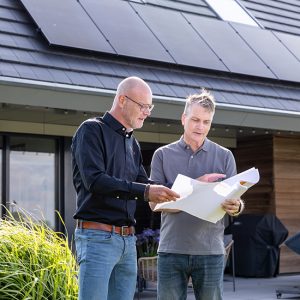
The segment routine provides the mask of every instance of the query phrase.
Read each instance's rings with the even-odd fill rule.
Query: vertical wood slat
[[[300,138],[286,137],[274,136],[274,183],[276,214],[278,218],[282,221],[289,231],[289,236],[292,236],[300,231]],[[300,272],[300,256],[289,249],[284,245],[281,250],[280,269],[280,273],[285,273]]]
[[[273,182],[273,140],[272,136],[260,136],[237,141],[237,148],[234,152],[236,160],[238,172],[244,171],[252,167],[258,168],[260,175],[260,181],[253,187],[248,190],[242,198],[245,202],[245,213],[252,214],[259,214],[274,213],[274,205]]]
[[[237,147],[234,152],[237,164],[238,172],[241,172],[249,168],[254,167],[258,168],[261,176],[259,183],[249,190],[243,197],[245,201],[246,205],[245,213],[254,214],[261,214],[272,213],[276,215],[283,224],[289,230],[289,237],[300,231],[300,137],[278,136],[262,136],[238,140]],[[294,253],[284,245],[281,247],[279,273],[287,273],[300,272],[300,256]]]

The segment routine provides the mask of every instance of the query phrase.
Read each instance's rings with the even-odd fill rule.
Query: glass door
[[[55,139],[47,138],[30,137],[22,136],[11,136],[9,144],[9,200],[6,204],[8,209],[14,214],[19,213],[24,213],[29,214],[37,221],[43,221],[53,228],[55,228],[55,143]]]
[[[3,169],[2,171],[3,163],[3,138],[0,134],[0,204],[2,204],[2,175]],[[1,218],[2,209],[0,209],[0,216]]]

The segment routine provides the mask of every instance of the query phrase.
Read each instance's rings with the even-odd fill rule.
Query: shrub
[[[28,216],[17,219],[11,215],[7,218],[0,221],[0,300],[40,300],[77,299],[78,288],[77,281],[77,268],[75,259],[70,248],[69,248],[67,239],[61,234],[55,232],[45,224],[34,223]]]

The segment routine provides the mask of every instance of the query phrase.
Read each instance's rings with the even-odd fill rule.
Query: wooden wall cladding
[[[300,138],[274,136],[274,147],[273,151],[274,159],[274,193],[276,212],[276,216],[279,218],[289,231],[289,237],[300,231]],[[281,250],[280,273],[300,272],[300,256],[296,254],[284,245]]]
[[[242,198],[245,200],[245,213],[252,214],[260,214],[273,213],[275,212],[273,186],[273,140],[272,136],[257,136],[252,138],[247,137],[247,139],[238,140],[237,147],[234,152],[238,172],[244,171],[252,167],[258,168],[260,173],[260,181],[253,187],[248,190]]]
[[[270,213],[275,214],[288,230],[290,236],[300,231],[300,138],[288,136],[256,136],[238,140],[237,148],[233,151],[236,159],[238,172],[241,172],[249,168],[254,167],[258,168],[260,173],[261,178],[258,184],[251,188],[243,197],[245,201],[246,205],[245,213],[252,214],[263,214]],[[279,273],[289,273],[300,272],[300,256],[295,253],[282,244],[280,258]]]

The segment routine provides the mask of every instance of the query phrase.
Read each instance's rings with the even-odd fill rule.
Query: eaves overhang
[[[0,101],[1,103],[47,107],[51,108],[102,113],[106,111],[110,108],[115,91],[111,89],[104,89],[54,83],[5,77],[0,77],[0,86],[1,90]],[[217,107],[214,119],[214,123],[219,125],[242,126],[257,128],[280,130],[300,131],[300,112],[257,107],[250,105],[246,106],[217,102]],[[166,120],[179,120],[183,110],[185,102],[185,98],[171,97],[153,95],[155,107],[151,117]]]

